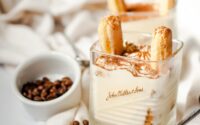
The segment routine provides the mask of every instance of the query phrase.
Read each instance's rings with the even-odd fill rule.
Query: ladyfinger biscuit
[[[164,15],[163,16],[169,13],[170,9],[171,9],[175,6],[176,2],[176,0],[161,0],[160,3],[159,12],[160,10],[160,15]]]
[[[123,41],[122,37],[121,22],[119,17],[117,16],[110,16],[103,18],[100,22],[98,29],[99,40],[101,47],[103,51],[110,54],[114,54],[121,55],[123,52]]]
[[[107,0],[108,4],[108,6],[109,10],[113,13],[121,13],[126,12],[126,6],[124,0]]]
[[[171,56],[172,54],[172,33],[171,29],[168,28],[163,26],[159,26],[161,27],[156,28],[153,34],[153,37],[151,45],[151,60],[153,61],[157,61],[164,60]],[[158,67],[155,64],[151,66],[154,68],[154,69]]]

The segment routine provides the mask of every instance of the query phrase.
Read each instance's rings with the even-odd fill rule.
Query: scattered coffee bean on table
[[[60,80],[57,80],[53,82],[48,79],[47,77],[43,77],[42,80],[38,80],[25,83],[23,86],[21,91],[22,95],[31,100],[38,101],[48,101],[56,98],[62,95],[69,90],[73,83],[71,79],[68,77],[64,77]]]
[[[83,125],[89,125],[89,121],[88,120],[84,120],[82,121]],[[79,125],[80,124],[79,121],[75,121],[77,120],[73,121],[71,125]]]
[[[73,120],[72,125],[79,125],[79,122],[78,121],[74,121]]]
[[[89,125],[89,121],[87,120],[83,120],[83,125]]]

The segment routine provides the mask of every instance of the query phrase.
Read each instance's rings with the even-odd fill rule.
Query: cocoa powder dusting
[[[150,60],[150,45],[135,45],[132,43],[126,43],[125,46],[125,50],[123,56],[129,58],[125,58],[118,56],[116,56],[102,55],[96,59],[95,64],[96,65],[102,68],[110,71],[115,70],[121,69],[122,70],[126,70],[130,72],[131,72],[134,77],[145,77],[153,79],[158,78],[159,75],[158,72],[151,68],[150,62],[147,61]]]

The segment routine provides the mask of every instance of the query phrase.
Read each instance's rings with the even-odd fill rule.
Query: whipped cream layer
[[[174,15],[175,17],[174,13],[170,13],[169,15],[163,16],[155,16],[143,18],[141,17],[130,17],[130,19],[127,19],[127,21],[122,22],[122,30],[125,31],[130,31],[134,30],[140,32],[152,32],[153,30],[154,29],[159,26],[166,26],[172,28],[170,29],[174,29]],[[135,18],[137,19],[134,19]]]

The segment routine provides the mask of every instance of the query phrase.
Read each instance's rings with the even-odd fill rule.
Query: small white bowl
[[[28,60],[19,66],[18,66],[16,71],[14,84],[12,86],[14,93],[24,106],[26,111],[30,114],[32,118],[38,121],[42,121],[46,120],[53,115],[57,113],[61,112],[70,108],[77,105],[80,102],[81,94],[80,78],[81,74],[80,68],[77,62],[68,56],[67,56],[63,54],[53,53],[49,53],[47,54],[43,54],[32,58]],[[52,80],[59,79],[63,77],[63,76],[67,76],[71,78],[73,82],[73,84],[71,88],[65,93],[61,96],[55,99],[48,101],[41,102],[29,100],[21,94],[21,90],[24,83],[38,79],[45,76],[46,76]]]

